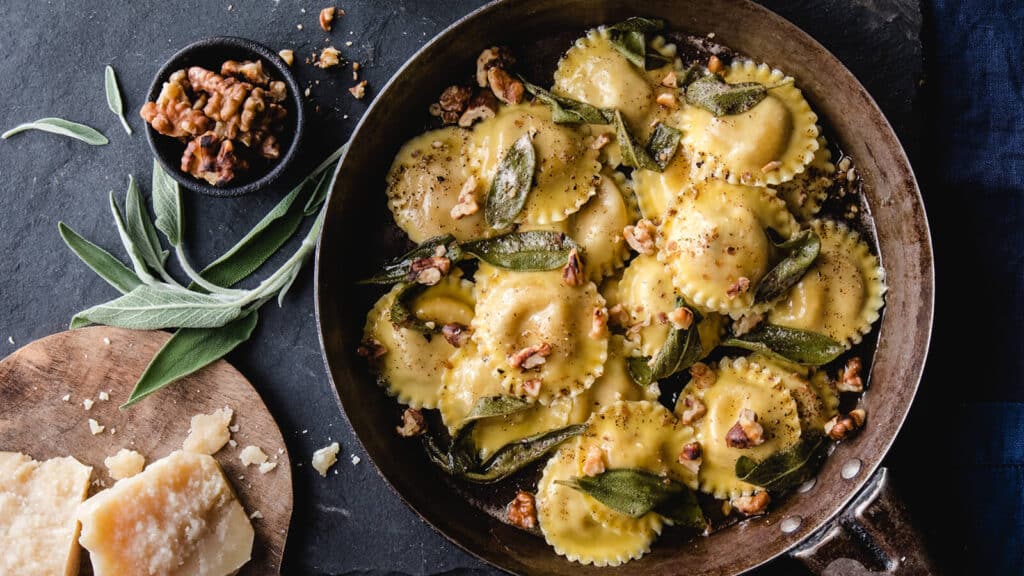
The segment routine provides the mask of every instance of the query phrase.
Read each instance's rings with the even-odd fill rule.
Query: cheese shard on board
[[[149,465],[142,473],[117,482],[114,486],[91,497],[79,509],[82,531],[79,541],[89,551],[94,574],[98,576],[139,574],[222,576],[233,573],[250,560],[254,536],[252,525],[215,459],[207,455],[184,451],[177,451]]]
[[[79,560],[77,507],[87,495],[92,469],[71,457],[56,458],[41,462],[19,453],[0,452],[0,553],[0,574],[52,576],[73,576],[78,574]]]
[[[210,414],[198,414],[191,417],[190,430],[183,444],[183,450],[204,454],[213,454],[219,451],[230,440],[230,433],[229,426],[233,416],[233,410],[229,407],[225,407]]]

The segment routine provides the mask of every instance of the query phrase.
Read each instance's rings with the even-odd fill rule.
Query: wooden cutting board
[[[180,448],[188,432],[191,416],[227,406],[233,409],[239,430],[231,435],[237,446],[226,445],[216,456],[249,514],[259,511],[263,518],[252,519],[256,536],[252,559],[239,573],[245,575],[278,574],[292,512],[291,467],[281,432],[255,389],[242,374],[225,361],[219,361],[124,410],[119,409],[149,361],[171,335],[161,332],[145,332],[106,327],[93,327],[55,334],[29,344],[0,361],[0,451],[20,451],[38,460],[70,455],[93,468],[91,495],[113,484],[102,461],[122,448],[134,449],[146,457],[147,464]],[[258,446],[279,464],[267,474],[241,464],[238,455],[246,445]],[[93,436],[88,421],[91,417],[106,429]],[[91,574],[87,554],[83,553],[83,574]],[[85,398],[95,402],[88,412],[83,405]],[[108,392],[110,400],[98,400],[100,391]]]

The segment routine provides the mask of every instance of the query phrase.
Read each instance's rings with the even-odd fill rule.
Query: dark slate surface
[[[0,144],[0,354],[64,328],[74,312],[113,297],[115,292],[68,253],[57,234],[56,223],[61,219],[89,238],[119,254],[119,245],[106,204],[106,192],[114,189],[122,199],[128,173],[148,184],[151,160],[136,112],[158,66],[181,46],[211,34],[249,37],[276,49],[293,48],[301,59],[330,42],[347,57],[362,62],[370,96],[426,40],[483,1],[475,0],[416,1],[349,0],[339,5],[347,11],[329,36],[318,29],[317,12],[327,4],[272,0],[245,2],[239,0],[162,2],[119,0],[80,3],[18,0],[5,2],[0,27],[0,95],[0,129],[51,114],[86,123],[106,133],[112,144],[96,148],[47,134],[24,134]],[[257,386],[280,424],[294,463],[295,514],[285,561],[286,573],[341,574],[488,574],[495,573],[436,534],[405,507],[376,474],[341,415],[321,362],[313,313],[311,274],[304,272],[282,311],[268,305],[253,340],[229,357]],[[835,52],[864,81],[911,149],[915,138],[914,97],[920,75],[919,10],[914,0],[772,0],[766,3],[798,24]],[[195,263],[205,263],[226,249],[272,206],[282,192],[278,189],[235,201],[187,195],[188,245]],[[310,124],[313,134],[303,159],[307,167],[345,140],[369,101],[354,101],[345,90],[353,83],[348,69],[325,72],[300,64],[297,73],[319,111]],[[118,72],[135,137],[128,137],[104,104],[102,67],[109,62]],[[327,479],[321,479],[307,464],[313,450],[335,439],[343,445],[342,459]],[[799,568],[781,560],[761,574],[800,574]],[[893,470],[913,479],[914,466],[894,461]],[[353,466],[350,454],[363,459]]]

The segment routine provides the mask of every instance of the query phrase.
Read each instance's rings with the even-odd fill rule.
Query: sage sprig
[[[480,420],[511,415],[529,409],[533,404],[524,399],[512,396],[492,396],[478,399],[452,436],[447,449],[441,449],[438,441],[428,434],[424,440],[428,454],[435,463],[450,475],[462,476],[471,470],[478,469],[480,465],[477,451],[471,440],[472,430]]]
[[[500,448],[485,462],[463,474],[463,478],[476,483],[493,483],[502,480],[538,460],[567,440],[580,435],[587,429],[587,424],[577,424],[529,436],[525,438],[508,443]]]
[[[653,358],[641,357],[628,357],[627,362],[627,368],[634,381],[645,387],[653,382],[660,380],[687,369],[703,356],[703,349],[698,329],[698,324],[703,318],[699,311],[687,305],[683,299],[679,298],[676,302],[677,307],[686,307],[693,316],[692,325],[687,329],[671,328],[665,342]]]
[[[560,124],[579,124],[583,123],[590,124],[605,125],[612,122],[614,114],[613,110],[599,108],[581,101],[557,95],[527,81],[521,79],[526,89],[535,99],[548,106],[551,110],[553,122]]]
[[[633,64],[643,70],[648,70],[660,67],[668,62],[660,54],[647,53],[647,33],[656,32],[664,29],[664,20],[639,17],[632,17],[624,21],[608,27],[609,40],[614,49],[615,49]]]
[[[829,440],[823,433],[806,433],[794,446],[772,454],[759,462],[742,455],[735,464],[735,473],[740,480],[762,487],[771,492],[780,492],[799,485],[813,477],[828,454]]]
[[[420,259],[434,257],[442,246],[445,256],[453,261],[458,260],[461,256],[462,250],[453,235],[448,235],[438,236],[423,241],[420,245],[406,253],[385,263],[380,272],[369,278],[360,281],[359,284],[369,284],[390,285],[400,282],[407,281],[413,262]]]
[[[769,302],[783,295],[802,278],[814,263],[820,251],[820,238],[813,230],[809,229],[801,232],[786,241],[775,244],[776,249],[787,255],[777,264],[761,279],[756,289],[754,299],[755,303]]]
[[[623,164],[630,167],[660,171],[662,170],[661,166],[653,159],[643,147],[639,146],[631,134],[620,111],[616,110],[614,113],[614,122],[616,129],[616,140],[619,145]]]
[[[113,113],[117,115],[125,130],[130,135],[132,135],[132,130],[123,113],[123,104],[114,69],[108,65],[105,68],[105,92],[108,106]]]
[[[389,317],[392,324],[397,327],[413,330],[428,336],[441,333],[442,327],[434,322],[428,322],[417,317],[412,307],[412,301],[428,287],[417,283],[409,283],[400,288],[389,310]]]
[[[685,89],[685,100],[691,105],[701,107],[717,117],[740,114],[748,111],[761,102],[767,95],[768,87],[756,82],[748,82],[729,84],[716,74],[706,74],[692,81]]]
[[[739,348],[761,353],[779,359],[804,365],[818,366],[832,361],[844,352],[845,348],[838,342],[824,335],[815,332],[769,324],[765,324],[756,330],[739,337],[728,338],[722,342],[722,346]]]
[[[60,135],[79,140],[91,145],[106,145],[109,141],[105,136],[91,127],[59,118],[48,117],[32,122],[21,124],[1,134],[0,139],[7,139],[16,134],[30,130],[36,130]]]
[[[634,518],[639,518],[653,511],[687,525],[701,528],[704,524],[704,517],[695,496],[686,486],[675,480],[640,469],[624,468],[607,470],[594,476],[574,477],[564,481],[558,480],[556,484],[566,486],[584,493],[613,510]]]
[[[462,251],[472,255],[489,264],[502,268],[520,271],[543,271],[561,268],[566,264],[569,255],[573,249],[580,249],[574,240],[564,233],[537,230],[537,231],[514,232],[492,238],[473,241],[461,245]]]
[[[485,219],[492,228],[503,229],[512,225],[524,207],[529,192],[532,186],[536,161],[535,151],[530,134],[524,134],[507,149],[499,162],[486,199],[485,210]]]
[[[98,275],[112,286],[122,293],[126,293],[141,285],[142,282],[135,273],[107,251],[86,239],[62,222],[58,222],[58,227],[60,235],[69,248]]]

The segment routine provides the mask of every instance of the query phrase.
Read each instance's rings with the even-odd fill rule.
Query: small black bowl
[[[180,162],[185,146],[181,141],[158,133],[147,124],[147,139],[156,157],[166,171],[184,187],[206,195],[220,197],[234,197],[248,194],[268,186],[280,176],[294,159],[302,141],[304,120],[303,102],[299,85],[288,67],[275,52],[263,45],[248,39],[233,37],[211,37],[191,44],[180,50],[165,63],[155,76],[148,95],[148,101],[156,101],[164,83],[175,71],[192,66],[201,66],[219,73],[221,64],[227,60],[262,60],[267,72],[272,78],[282,80],[287,84],[288,98],[283,104],[288,113],[284,121],[285,125],[279,137],[282,153],[277,160],[270,162],[254,162],[248,171],[239,175],[226,186],[213,186],[180,170]]]

